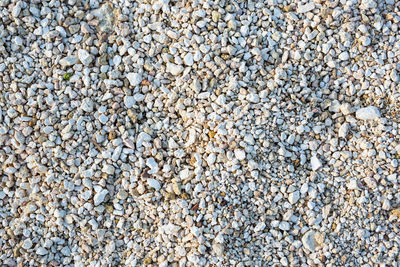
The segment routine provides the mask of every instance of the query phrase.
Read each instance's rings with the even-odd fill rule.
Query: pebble
[[[135,86],[139,85],[142,82],[143,78],[142,80],[142,75],[138,73],[128,73],[126,76],[131,86],[135,87]]]
[[[180,65],[174,64],[175,63],[170,63],[168,62],[166,66],[166,68],[167,72],[168,72],[175,76],[179,75],[183,72],[184,68]]]
[[[244,151],[240,149],[235,149],[234,154],[235,152],[235,156],[239,161],[240,159],[240,161],[245,159],[246,158],[246,154],[245,151]]]
[[[33,245],[32,240],[28,238],[29,239],[25,239],[22,245],[22,248],[26,249],[26,250],[31,248]]]
[[[380,118],[381,116],[379,109],[373,106],[369,106],[367,107],[358,109],[356,112],[356,118],[362,120],[374,120]]]
[[[97,206],[104,202],[106,195],[110,192],[107,189],[103,189],[101,190],[95,194],[93,199],[94,201],[94,205]]]
[[[91,55],[87,51],[83,49],[79,49],[78,52],[78,57],[80,61],[83,65],[87,66],[91,63],[93,59]]]
[[[363,9],[370,9],[375,8],[377,7],[377,3],[373,0],[362,0],[361,3],[360,8]]]
[[[69,67],[74,65],[78,62],[78,58],[75,56],[69,56],[62,58],[59,63],[63,67]]]
[[[313,1],[308,2],[310,3],[303,4],[305,5],[299,4],[299,5],[297,9],[297,12],[300,13],[306,13],[314,9],[315,7],[315,5]]]
[[[115,170],[115,167],[111,165],[107,164],[104,164],[103,169],[102,167],[102,171],[110,175],[114,174]]]
[[[289,231],[290,229],[290,224],[287,222],[282,221],[282,222],[279,223],[279,229],[283,231]]]
[[[339,59],[342,61],[347,61],[349,58],[349,53],[346,51],[339,54]]]
[[[219,243],[214,243],[212,246],[214,253],[219,257],[223,257],[224,255],[224,251],[225,249],[223,244]]]
[[[288,199],[290,204],[294,204],[297,203],[297,202],[300,198],[300,192],[298,191],[294,191],[296,192],[293,192],[289,194],[289,198]]]
[[[39,247],[36,251],[37,254],[43,256],[43,255],[47,255],[48,254],[48,250],[42,247]]]
[[[108,116],[104,115],[105,114],[101,114],[98,119],[99,119],[99,120],[102,124],[106,124],[108,121]]]
[[[341,125],[338,132],[338,136],[342,138],[346,138],[350,128],[350,125],[347,123],[345,123]]]
[[[152,188],[153,188],[157,191],[159,191],[161,189],[161,185],[160,185],[159,181],[155,180],[157,179],[148,178],[147,181],[148,185]]]
[[[259,222],[254,229],[255,232],[259,232],[264,230],[266,226],[265,222]]]
[[[341,107],[339,108],[343,115],[347,116],[348,115],[352,114],[354,111],[354,110],[349,103],[345,103],[339,106]]]
[[[142,132],[138,134],[136,142],[136,147],[138,148],[142,147],[144,142],[148,142],[151,141],[152,138],[151,137],[148,133],[144,132]],[[154,159],[150,158],[152,159],[148,159],[151,161],[151,166],[155,165],[156,164],[154,160]]]
[[[347,185],[348,189],[352,190],[359,189],[358,183],[356,179],[352,178],[354,179],[351,179],[349,183]]]
[[[134,97],[135,96],[125,96],[124,99],[124,103],[125,107],[129,109],[132,108],[136,101]]]
[[[159,169],[158,164],[154,159],[155,158],[149,158],[146,160],[146,164],[150,169],[149,174],[153,174],[157,173]]]
[[[88,112],[92,112],[94,108],[94,104],[92,100],[93,99],[88,98],[84,98],[82,101],[81,108],[83,111]]]
[[[317,245],[315,239],[315,237],[316,233],[314,231],[310,230],[311,231],[307,231],[303,236],[301,240],[304,247],[308,250],[313,252],[314,251],[315,251]]]
[[[311,166],[313,171],[315,171],[322,167],[322,162],[317,158],[319,157],[313,156],[311,158]]]
[[[189,52],[189,53],[186,54],[184,58],[184,61],[185,65],[190,66],[192,66],[194,63],[194,59],[193,54]]]

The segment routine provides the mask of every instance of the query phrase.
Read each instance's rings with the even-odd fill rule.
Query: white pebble
[[[30,238],[26,239],[25,239],[23,243],[22,248],[26,249],[30,249],[31,248],[33,244]]]
[[[347,138],[346,137],[350,128],[349,124],[348,123],[344,123],[344,125],[343,123],[339,129],[338,133],[339,137],[343,138]]]
[[[36,254],[43,256],[43,255],[47,255],[48,253],[47,249],[43,248],[44,247],[40,247],[36,250]]]
[[[135,103],[136,102],[133,96],[125,96],[124,99],[124,103],[125,107],[129,109],[132,108],[132,107]]]
[[[319,169],[321,166],[322,168],[322,162],[317,158],[319,157],[313,156],[311,158],[311,166],[313,171],[315,171]]]
[[[279,229],[285,231],[289,231],[290,229],[290,224],[288,222],[284,221],[283,221],[279,223]]]
[[[147,173],[152,174],[157,173],[159,170],[158,163],[154,160],[155,159],[151,157],[146,160],[146,164],[150,169],[151,170]]]
[[[81,109],[85,111],[86,112],[92,112],[94,107],[94,105],[93,101],[89,98],[84,98],[81,105]]]
[[[83,65],[87,66],[91,63],[93,59],[91,55],[87,51],[83,49],[79,49],[78,52],[78,57],[80,61]]]
[[[244,151],[241,149],[236,149],[234,150],[235,156],[236,158],[241,161],[242,159],[243,161],[246,157],[246,155],[245,151]]]
[[[181,65],[179,65],[172,63],[168,62],[166,68],[167,72],[169,72],[173,75],[176,76],[182,73],[184,69]]]
[[[341,61],[345,61],[349,59],[349,54],[346,50],[345,52],[343,52],[339,54],[339,58]]]
[[[362,120],[372,120],[380,118],[381,115],[379,109],[373,106],[369,106],[369,107],[362,108],[356,111],[356,118]]]
[[[103,189],[101,190],[97,193],[95,194],[94,199],[94,205],[97,206],[101,204],[104,200],[106,195],[108,194],[108,190],[107,189]]]
[[[189,53],[186,54],[184,58],[184,61],[185,65],[190,66],[192,66],[194,63],[194,59],[193,54],[189,52]]]
[[[142,82],[142,75],[138,73],[128,73],[126,76],[128,80],[130,83],[130,85],[134,87],[138,85]]]
[[[300,192],[298,191],[294,191],[296,192],[293,192],[289,194],[289,198],[288,199],[291,204],[293,204],[297,203],[297,202],[300,198]]]
[[[297,12],[300,13],[305,13],[310,11],[314,9],[315,7],[315,6],[314,2],[310,1],[309,3],[302,5],[300,4],[297,9]]]
[[[316,243],[314,237],[315,239],[315,232],[311,230],[310,230],[303,235],[302,240],[303,246],[307,249],[311,251],[314,251],[316,247]]]
[[[152,188],[153,188],[157,191],[159,191],[161,187],[160,182],[157,180],[152,178],[148,178],[147,181],[148,185]]]

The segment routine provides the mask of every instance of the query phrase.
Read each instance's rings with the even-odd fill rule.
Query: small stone
[[[118,199],[120,199],[124,200],[128,198],[128,194],[127,191],[123,190],[119,190],[121,191],[118,191],[117,196]]]
[[[159,170],[158,163],[153,159],[155,158],[149,158],[146,160],[146,164],[150,169],[149,174],[154,174],[158,172]]]
[[[376,8],[377,7],[377,3],[373,0],[362,0],[361,3],[360,8],[365,10],[368,9]]]
[[[332,46],[332,44],[330,43],[325,43],[323,44],[322,45],[322,52],[325,54],[327,54],[331,48]]]
[[[44,247],[40,247],[36,250],[36,254],[43,256],[43,255],[47,255],[48,253],[47,249],[43,248]]]
[[[125,107],[129,109],[132,108],[136,101],[135,100],[133,96],[125,96],[124,99],[124,103]]]
[[[304,5],[302,5],[300,4],[297,9],[297,12],[300,13],[306,13],[314,9],[315,7],[315,6],[314,2],[311,2],[310,0],[310,2]]]
[[[350,127],[351,126],[347,123],[343,123],[345,124],[342,124],[340,128],[339,127],[338,136],[342,138],[346,138],[347,135],[349,131]]]
[[[212,246],[213,250],[217,256],[222,257],[224,256],[224,249],[225,249],[223,244],[219,243],[214,243]]]
[[[184,69],[181,65],[179,65],[172,63],[168,62],[166,66],[166,71],[171,73],[172,75],[176,76],[182,73]]]
[[[385,210],[390,210],[391,208],[391,204],[389,199],[385,198],[384,198],[382,202],[382,209]]]
[[[98,28],[100,32],[110,32],[114,31],[115,27],[116,17],[117,10],[113,8],[115,7],[114,6],[111,2],[107,2],[104,4],[99,8],[93,11],[93,15],[97,17],[98,21]]]
[[[135,87],[135,86],[139,85],[142,81],[142,75],[138,73],[128,73],[126,76],[131,86]]]
[[[387,178],[390,182],[395,183],[397,182],[397,174],[395,173],[392,174],[387,176]]]
[[[251,93],[253,94],[248,94],[246,97],[247,100],[252,103],[259,103],[260,100],[258,94]]]
[[[241,149],[235,149],[234,152],[236,158],[240,161],[245,159],[246,157],[246,155],[245,151],[244,151]]]
[[[296,191],[289,194],[289,196],[288,201],[289,199],[289,203],[293,204],[297,203],[297,202],[300,198],[300,192],[298,191]]]
[[[166,34],[169,38],[173,39],[177,39],[179,38],[179,34],[174,31],[170,30],[168,30]]]
[[[145,99],[145,95],[138,93],[134,95],[134,98],[136,102],[140,102],[144,100]]]
[[[347,187],[350,191],[351,190],[359,189],[358,183],[356,179],[354,178],[352,178],[347,185]]]
[[[279,223],[279,229],[283,231],[289,231],[290,229],[290,224],[288,222],[284,221],[283,221]]]
[[[24,45],[23,44],[23,39],[21,37],[17,36],[14,38],[14,43],[18,46]]]
[[[161,188],[160,182],[158,180],[150,178],[148,178],[147,181],[148,185],[152,188],[153,188],[157,191],[159,191]]]
[[[102,167],[102,171],[110,175],[114,174],[115,170],[115,167],[109,164],[104,164],[103,169]]]
[[[172,188],[175,194],[179,196],[179,194],[180,196],[182,192],[181,190],[181,186],[177,183],[173,183]]]
[[[78,57],[80,61],[83,65],[87,66],[91,63],[93,59],[91,55],[87,51],[83,49],[79,49],[78,52]]]
[[[322,164],[321,162],[316,156],[312,156],[311,159],[311,166],[313,171],[314,171],[318,170],[321,166],[322,168]]]
[[[98,119],[99,119],[99,120],[102,124],[106,124],[108,121],[108,116],[104,115],[106,114],[101,114]]]
[[[62,248],[61,251],[61,252],[64,256],[69,257],[71,255],[71,251],[69,247],[67,246],[66,246]]]
[[[289,135],[289,137],[287,138],[287,142],[289,145],[293,145],[295,141],[295,134],[293,134]]]
[[[107,194],[109,193],[107,189],[103,189],[101,190],[97,193],[95,194],[94,199],[94,205],[97,206],[101,204],[104,200]]]
[[[195,63],[194,62],[193,54],[189,52],[189,53],[186,54],[184,58],[184,61],[185,65],[190,66],[191,66]]]
[[[259,232],[264,230],[266,226],[265,222],[259,222],[254,229],[255,232]]]
[[[237,26],[237,24],[235,20],[232,19],[228,21],[227,24],[228,28],[234,31],[236,30]]]
[[[217,23],[221,17],[221,14],[217,11],[213,10],[215,11],[212,11],[212,18],[213,22]]]
[[[17,18],[19,15],[21,11],[22,7],[22,3],[23,3],[22,1],[18,1],[13,8],[11,14],[14,17],[12,18]]]
[[[342,114],[346,116],[351,114],[355,111],[354,110],[349,103],[345,103],[339,106],[341,107],[339,108]]]
[[[393,82],[398,83],[400,82],[400,74],[396,71],[398,70],[394,69],[390,72],[390,77]]]
[[[190,176],[190,172],[188,168],[186,168],[180,172],[180,178],[181,180],[185,180],[189,178]]]
[[[310,230],[303,235],[302,240],[303,246],[310,251],[314,251],[316,247],[315,234],[315,232],[311,230]]]
[[[68,56],[63,58],[59,61],[59,62],[62,67],[68,67],[74,65],[78,62],[78,58],[75,56]]]
[[[22,245],[22,248],[26,249],[30,249],[31,248],[33,244],[30,238],[26,239],[25,239]]]
[[[345,61],[349,59],[349,54],[346,50],[345,52],[343,52],[339,54],[339,58],[341,61]]]
[[[136,147],[138,148],[142,147],[144,142],[148,142],[152,139],[150,135],[145,132],[141,132],[137,137],[136,142]]]
[[[94,107],[94,105],[93,101],[89,98],[84,98],[82,101],[81,108],[83,111],[88,112],[92,112]]]
[[[380,118],[381,116],[379,109],[373,106],[369,106],[369,107],[362,108],[356,111],[356,118],[362,120],[372,120]]]

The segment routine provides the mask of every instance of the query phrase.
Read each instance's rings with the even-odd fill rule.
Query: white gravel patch
[[[123,0],[108,1],[96,0],[40,1],[0,0],[0,263],[7,266],[398,266],[400,246],[400,196],[399,192],[400,128],[400,2],[391,0],[302,0],[245,1],[241,0]]]

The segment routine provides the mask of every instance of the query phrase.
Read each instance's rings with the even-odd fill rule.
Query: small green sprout
[[[74,75],[71,73],[66,73],[63,75],[63,79],[67,81],[71,80],[69,79]]]

